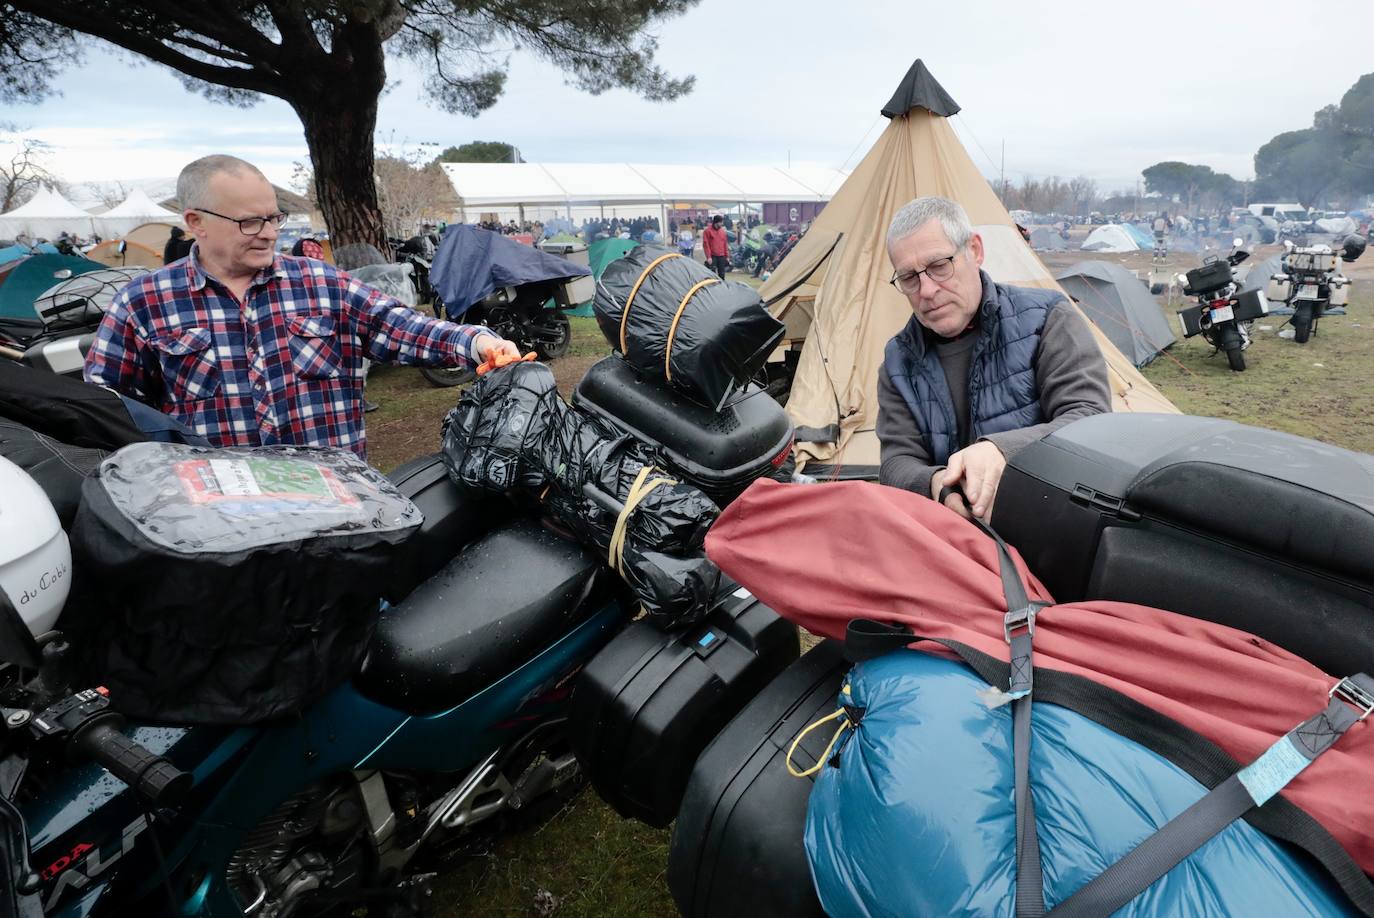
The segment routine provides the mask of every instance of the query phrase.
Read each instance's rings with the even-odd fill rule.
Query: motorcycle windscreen
[[[663,382],[718,409],[758,371],[783,336],[785,326],[766,311],[756,291],[742,283],[721,281],[716,274],[690,258],[660,248],[642,246],[607,267],[600,280],[594,304],[597,321],[606,339],[645,377]]]

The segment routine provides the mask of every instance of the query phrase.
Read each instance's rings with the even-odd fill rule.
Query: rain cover
[[[559,396],[551,369],[541,363],[519,362],[486,374],[464,392],[444,423],[442,452],[452,480],[466,487],[534,499],[581,542],[608,556],[619,512],[610,508],[623,506],[642,469],[655,465],[642,446],[596,417],[567,405]],[[715,503],[693,485],[671,479],[649,491],[626,519],[623,557],[618,569],[651,620],[661,626],[681,626],[697,621],[708,609],[720,572],[704,555],[703,542],[719,511]],[[663,471],[651,470],[652,478],[667,478]]]
[[[850,675],[844,705],[863,712],[857,728],[842,737],[840,755],[819,773],[810,797],[805,841],[818,894],[828,916],[878,916],[1015,915],[1015,819],[1011,716],[1008,706],[989,709],[977,695],[987,684],[964,664],[905,649],[858,665]],[[1042,860],[1046,908],[1053,908],[1206,793],[1202,784],[1163,757],[1063,707],[1037,702],[1033,709],[1030,774]],[[1236,821],[1117,913],[1121,916],[1194,915],[1340,915],[1357,913],[1320,867],[1245,822]]]
[[[135,717],[186,723],[246,723],[295,713],[353,674],[364,653],[391,577],[403,567],[404,543],[423,521],[419,510],[349,450],[279,447],[216,449],[152,442],[132,444],[107,457],[85,483],[72,534],[77,594],[61,624],[79,653],[88,683],[108,686],[113,706]]]
[[[599,280],[593,308],[604,336],[644,377],[665,382],[719,410],[731,393],[742,386],[760,369],[784,333],[784,325],[768,313],[756,291],[743,283],[720,281],[716,274],[688,257],[657,247],[639,246],[624,257],[607,265]]]

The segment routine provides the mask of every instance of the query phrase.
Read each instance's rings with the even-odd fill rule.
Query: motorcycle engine
[[[358,884],[361,877],[361,849],[352,843],[362,822],[363,810],[355,792],[345,785],[332,788],[316,785],[286,800],[245,837],[242,845],[229,861],[225,876],[245,914],[266,918],[295,913],[301,898],[320,892],[334,893]]]

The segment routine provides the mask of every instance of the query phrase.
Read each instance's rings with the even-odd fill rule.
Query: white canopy
[[[122,237],[135,228],[147,222],[161,222],[180,225],[181,219],[179,214],[158,205],[140,188],[135,187],[123,202],[96,217],[94,222],[98,232],[106,238],[115,238]]]
[[[26,204],[0,216],[0,238],[13,239],[23,233],[35,239],[55,239],[64,231],[73,234],[86,235],[92,231],[92,219],[89,214],[72,204],[57,191],[44,187]]]
[[[618,203],[668,204],[673,202],[720,203],[787,203],[829,200],[830,193],[844,182],[845,172],[819,167],[719,166],[615,163],[581,164],[531,163],[446,163],[442,167],[466,209],[522,206]]]

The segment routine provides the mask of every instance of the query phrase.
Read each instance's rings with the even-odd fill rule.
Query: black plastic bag
[[[721,281],[713,272],[689,258],[661,248],[641,245],[606,267],[597,287],[594,310],[603,335],[642,374],[703,401],[718,411],[732,394],[760,370],[784,333],[784,325],[766,311],[756,291],[743,283]]]
[[[596,548],[619,571],[655,624],[666,627],[690,624],[705,614],[720,574],[703,553],[704,538],[720,509],[700,490],[657,468],[643,446],[594,416],[569,406],[558,396],[550,370],[538,363],[518,363],[485,375],[469,388],[443,422],[443,455],[451,477],[459,485],[496,493],[521,494],[540,501],[542,508],[581,543]],[[625,515],[623,538],[616,542],[616,527],[628,501],[633,504]],[[649,491],[631,500],[637,483]]]

